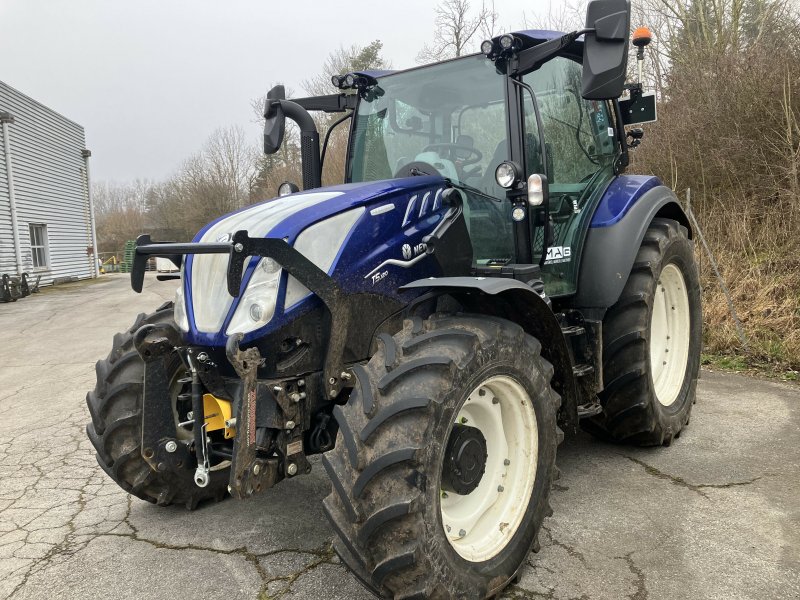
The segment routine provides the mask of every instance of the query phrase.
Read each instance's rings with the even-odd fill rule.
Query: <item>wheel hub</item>
[[[533,402],[522,384],[509,375],[493,375],[474,388],[455,416],[442,456],[440,506],[442,526],[451,545],[462,558],[472,562],[483,562],[497,555],[513,538],[522,521],[530,502],[536,476],[538,460],[538,427]],[[465,486],[466,492],[451,491],[455,484]],[[455,467],[462,473],[454,477]]]
[[[443,490],[461,495],[468,495],[478,487],[484,474],[488,457],[486,439],[479,429],[464,424],[454,424],[446,448],[442,476],[441,486]]]

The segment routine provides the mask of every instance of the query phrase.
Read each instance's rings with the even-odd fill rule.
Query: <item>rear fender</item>
[[[616,303],[620,296],[633,266],[635,258],[647,230],[654,218],[669,218],[677,221],[688,229],[690,239],[694,236],[689,221],[672,189],[657,184],[631,203],[621,218],[607,221],[599,225],[593,223],[588,232],[581,259],[577,293],[568,304],[578,309],[599,309],[603,311]]]
[[[432,294],[451,296],[469,312],[500,317],[517,323],[529,334],[538,339],[542,346],[542,355],[554,366],[553,387],[561,396],[562,402],[559,414],[559,424],[572,432],[577,430],[578,391],[573,375],[569,351],[558,320],[546,301],[529,286],[512,279],[463,277],[445,277],[419,280],[403,286],[400,290],[417,289],[428,289]]]

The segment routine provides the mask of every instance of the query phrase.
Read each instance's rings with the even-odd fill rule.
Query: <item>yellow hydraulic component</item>
[[[204,404],[204,413],[207,432],[224,429],[224,438],[229,439],[234,438],[236,433],[235,427],[226,427],[225,423],[231,419],[232,411],[232,406],[230,401],[218,398],[211,394],[204,394],[203,398]]]

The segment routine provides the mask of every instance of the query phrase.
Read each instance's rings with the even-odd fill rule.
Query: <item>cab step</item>
[[[573,366],[573,375],[577,378],[588,376],[593,374],[595,369],[592,365],[581,363]]]
[[[579,419],[590,418],[598,415],[603,411],[602,407],[598,401],[593,402],[578,406],[578,415]]]

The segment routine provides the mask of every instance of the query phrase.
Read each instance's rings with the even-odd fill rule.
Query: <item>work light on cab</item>
[[[514,163],[510,161],[504,161],[497,166],[495,173],[495,178],[498,185],[505,189],[510,189],[519,179],[519,175],[520,171],[518,166]]]

